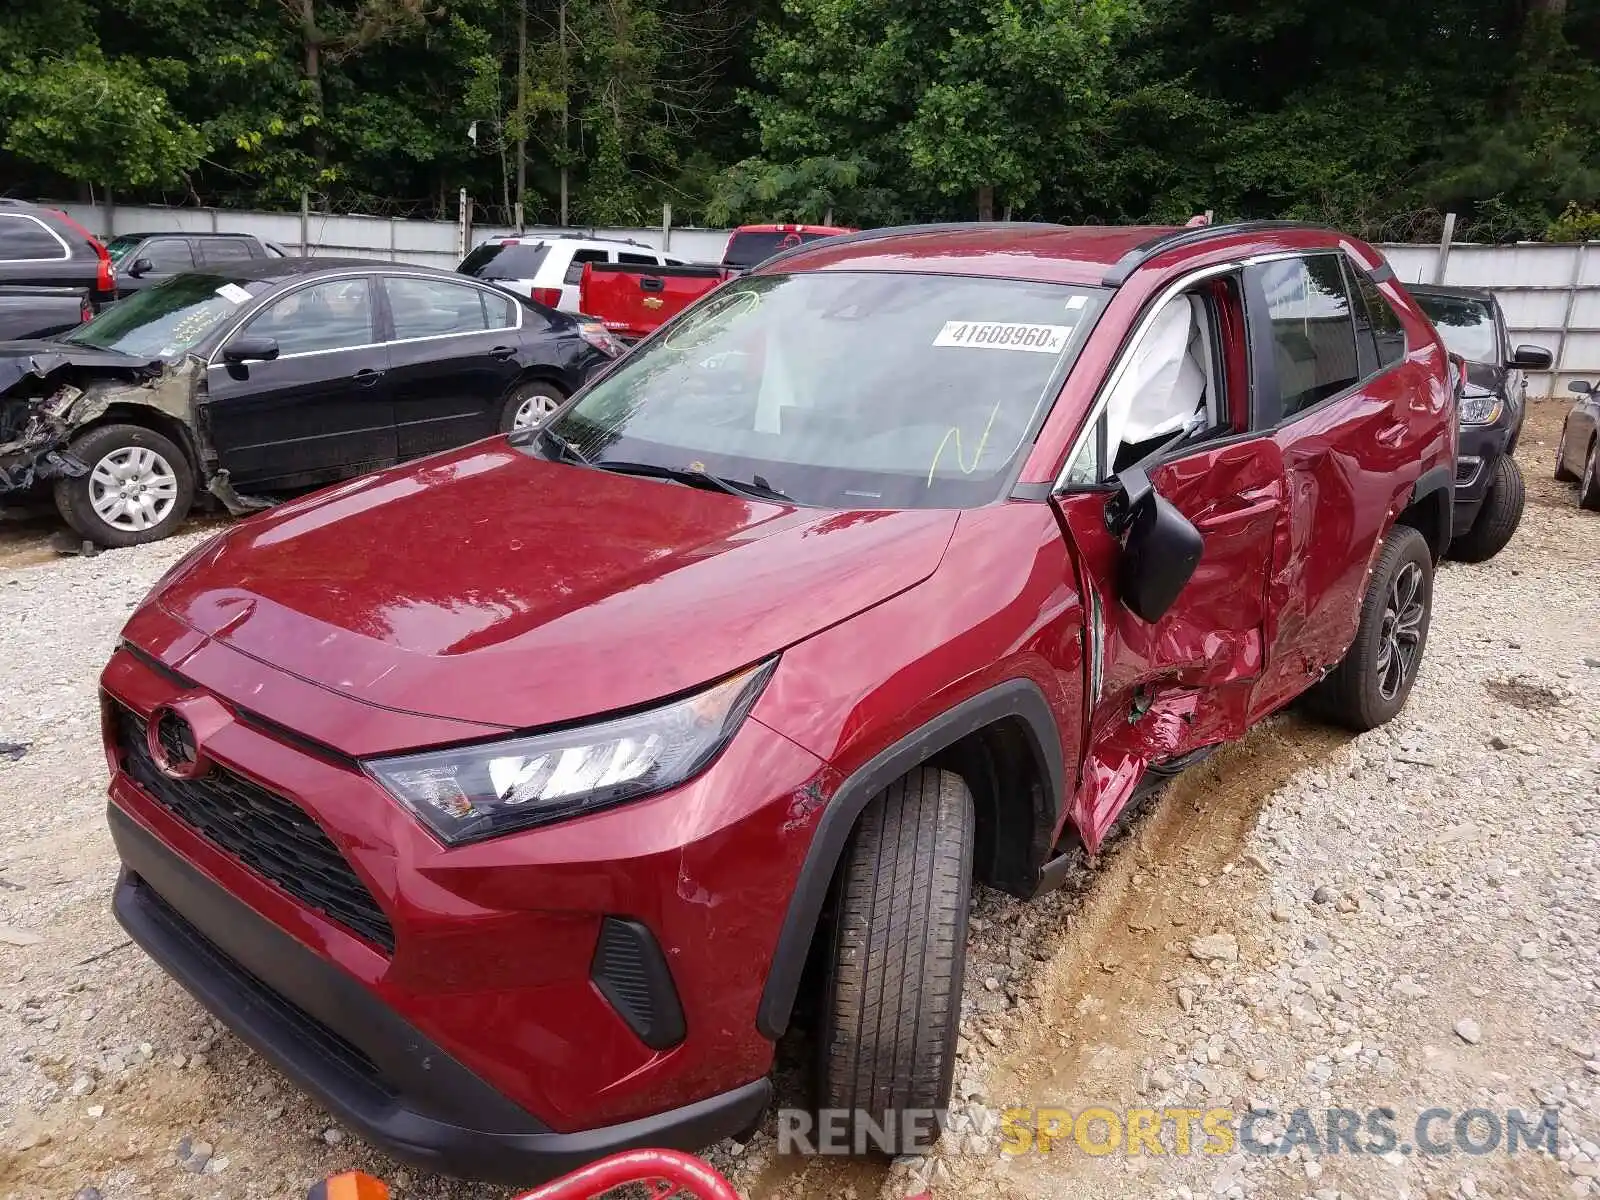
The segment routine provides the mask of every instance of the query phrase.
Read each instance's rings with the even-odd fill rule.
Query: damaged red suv
[[[1449,543],[1456,421],[1446,350],[1371,247],[1328,231],[1275,224],[1164,230],[994,224],[866,231],[792,249],[705,298],[534,428],[354,481],[244,521],[180,561],[133,616],[103,676],[111,826],[123,863],[114,908],[136,941],[229,1026],[354,1130],[403,1159],[456,1174],[522,1182],[635,1143],[698,1146],[750,1127],[769,1100],[774,1047],[803,998],[819,1043],[816,1106],[852,1113],[897,1150],[932,1134],[898,1115],[943,1109],[950,1089],[972,882],[1028,897],[1059,882],[1135,796],[1298,697],[1356,730],[1384,723],[1403,707],[1425,649],[1435,559]]]

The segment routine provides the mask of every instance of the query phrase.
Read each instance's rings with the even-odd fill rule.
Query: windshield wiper
[[[664,479],[688,485],[716,490],[741,497],[785,503],[794,503],[791,497],[771,485],[758,474],[750,482],[731,480],[705,471],[671,467],[650,463],[615,460],[601,460],[588,464],[600,469],[652,478]]]
[[[548,426],[544,425],[516,431],[511,439],[513,445],[525,445],[529,441],[542,441],[555,448],[557,457],[579,465],[593,465],[587,457],[569,440]]]

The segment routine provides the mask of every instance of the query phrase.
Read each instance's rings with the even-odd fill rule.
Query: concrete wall
[[[1506,312],[1514,340],[1544,345],[1556,355],[1556,371],[1532,379],[1532,394],[1565,394],[1566,384],[1576,378],[1600,379],[1600,244],[1454,245],[1444,254],[1438,245],[1391,244],[1380,247],[1402,281],[1475,285],[1494,288]],[[100,206],[71,203],[58,205],[96,234],[170,230],[248,232],[276,242],[294,254],[304,245],[311,255],[368,257],[452,269],[462,257],[461,230],[456,222],[310,214],[302,226],[301,214],[183,208]],[[597,236],[635,240],[695,262],[719,261],[729,231],[675,227],[666,238],[661,229],[594,229]],[[471,244],[513,230],[498,226],[476,226],[471,232]],[[530,226],[528,235],[555,235],[582,231]]]
[[[1574,379],[1600,380],[1600,242],[1568,244],[1525,243],[1505,246],[1456,244],[1443,254],[1438,245],[1384,245],[1379,247],[1403,282],[1466,285],[1492,288],[1505,311],[1513,343],[1524,342],[1545,346],[1555,355],[1555,371],[1530,378],[1530,394],[1564,396],[1567,384]]]
[[[303,227],[300,213],[272,213],[195,208],[113,206],[44,201],[65,211],[95,234],[109,238],[120,233],[174,231],[199,232],[213,231],[251,233],[279,244],[292,253],[300,254],[303,234],[307,252],[314,256],[369,257],[453,270],[462,257],[460,228],[456,222],[309,213]],[[674,227],[666,238],[661,228],[580,230],[529,226],[525,232],[530,236],[588,232],[601,237],[631,239],[695,262],[715,262],[721,259],[728,231]],[[514,232],[507,226],[474,226],[470,234],[473,246],[492,236]]]

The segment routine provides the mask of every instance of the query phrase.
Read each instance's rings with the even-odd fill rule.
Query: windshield
[[[1468,298],[1424,293],[1413,296],[1435,326],[1451,352],[1473,362],[1498,364],[1501,359],[1498,334],[1491,309],[1485,301]]]
[[[186,353],[232,317],[244,303],[268,289],[269,284],[257,281],[234,282],[213,274],[185,272],[106,308],[97,317],[64,337],[69,342],[137,355],[174,359]]]
[[[120,265],[123,259],[136,247],[143,241],[142,237],[123,235],[115,238],[105,245],[111,261],[114,265]]]
[[[997,500],[1013,465],[1035,432],[1105,299],[1098,289],[1000,279],[884,273],[819,272],[741,278],[722,287],[623,360],[550,427],[591,461],[620,461],[702,471],[741,481],[761,480],[800,503],[835,508],[965,507]]]
[[[460,264],[458,272],[482,279],[533,279],[548,252],[548,246],[542,243],[510,241],[501,243],[486,243],[474,249]]]

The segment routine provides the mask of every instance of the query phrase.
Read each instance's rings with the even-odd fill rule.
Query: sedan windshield
[[[1496,364],[1500,362],[1499,338],[1489,305],[1483,301],[1464,297],[1419,293],[1414,298],[1435,326],[1451,352],[1473,362]]]
[[[611,462],[704,472],[783,493],[800,503],[835,508],[965,507],[997,500],[1015,463],[1033,437],[1105,299],[1098,289],[990,278],[879,273],[820,272],[742,278],[723,287],[626,358],[549,427],[560,439],[599,467]]]
[[[257,281],[232,281],[213,274],[185,272],[110,306],[89,322],[64,337],[68,342],[142,356],[159,357],[171,360],[182,356],[227,322],[251,298],[264,292],[271,285]]]

